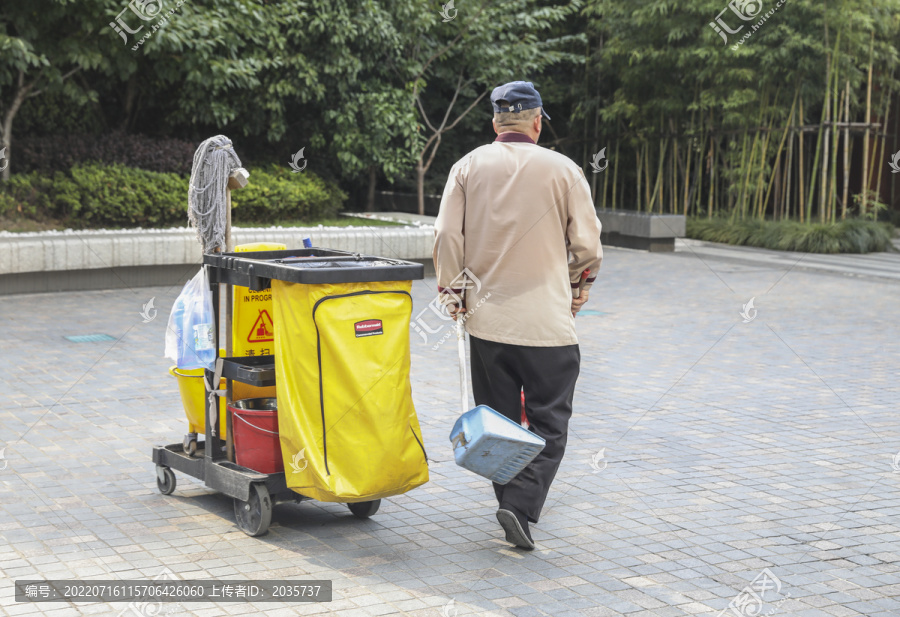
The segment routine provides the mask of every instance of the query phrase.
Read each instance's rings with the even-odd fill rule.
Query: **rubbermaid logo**
[[[356,337],[363,337],[383,334],[383,325],[381,320],[374,319],[372,320],[368,320],[357,322],[355,324]]]

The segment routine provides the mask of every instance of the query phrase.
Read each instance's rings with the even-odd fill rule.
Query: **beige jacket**
[[[582,169],[566,156],[531,143],[526,135],[505,133],[497,141],[473,150],[452,167],[444,190],[435,231],[434,260],[439,290],[446,304],[462,291],[463,272],[468,283],[465,303],[469,314],[465,324],[470,335],[486,340],[517,345],[544,347],[577,344],[574,319],[571,313],[572,291],[587,268],[591,270],[584,288],[589,288],[602,261],[601,228]]]

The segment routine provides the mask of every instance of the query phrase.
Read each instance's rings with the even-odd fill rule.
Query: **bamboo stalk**
[[[678,183],[676,169],[678,163],[680,163],[680,154],[678,148],[678,137],[673,137],[673,158],[670,162],[670,176],[672,184],[670,191],[670,213],[675,214],[679,211],[678,205],[679,199]],[[674,133],[674,127],[670,118],[670,126]]]
[[[602,208],[605,210],[607,206],[607,201],[609,178],[609,173],[604,173],[603,192],[602,204]],[[598,174],[591,174],[595,176]]]
[[[636,202],[635,206],[638,211],[642,211],[641,196],[642,191],[641,186],[642,164],[642,147],[639,149],[635,149],[637,161],[636,170]]]
[[[790,209],[792,198],[792,191],[793,162],[794,144],[795,138],[793,129],[792,128],[788,145],[788,149],[787,160],[785,166],[785,177],[782,189],[782,203],[780,219],[786,219],[790,219]]]
[[[751,148],[750,159],[746,167],[746,172],[742,187],[740,204],[741,219],[744,219],[746,214],[748,197],[750,185],[749,182],[751,173],[756,157],[757,144],[759,143],[759,132],[755,132]]]
[[[764,177],[766,170],[766,163],[769,150],[768,151],[772,131],[767,131],[760,155],[760,170],[757,176],[755,197],[756,205],[756,216],[761,220],[765,218],[765,206],[768,202],[768,190],[765,201],[763,201],[763,192],[762,188],[764,183]],[[774,113],[771,118],[770,125],[775,123]]]
[[[620,139],[617,139],[616,142],[614,158],[613,164],[614,168],[613,177],[612,202],[612,208],[614,211],[617,207],[617,196],[618,174],[619,152]]]
[[[739,166],[739,170],[748,169],[748,174],[750,169],[746,166],[745,167],[748,133],[745,129],[742,141],[741,156]],[[741,218],[743,218],[743,205],[744,191],[747,183],[742,181],[739,188],[738,199],[738,204],[741,210]],[[733,221],[737,210],[732,210],[731,215]]]
[[[665,140],[661,139],[660,142],[660,148],[659,159],[657,167],[657,173],[652,192],[648,193],[649,203],[647,211],[652,212],[657,200],[657,196],[662,202],[662,188],[663,172],[665,160],[664,151],[664,144]]]
[[[713,176],[715,168],[714,159],[714,137],[710,134],[710,148],[707,163],[707,171],[710,179],[709,184],[709,188],[707,214],[708,218],[711,218],[713,214],[714,192],[714,186],[715,184]]]
[[[796,127],[801,123],[796,113],[793,118],[793,122],[789,123],[791,131],[788,144],[788,157],[785,168],[786,175],[783,187],[782,210],[781,219],[791,219],[791,207],[795,200],[793,193],[794,148],[795,136],[797,134]],[[801,83],[798,78],[795,94],[795,99],[800,104],[800,98]]]
[[[824,143],[825,154],[822,160],[822,169],[821,190],[819,198],[820,220],[824,213],[824,208],[828,152],[828,137],[825,122],[829,119],[830,107],[831,79],[832,71],[831,63],[832,59],[827,19],[827,9],[826,7],[825,35],[826,57],[826,68],[825,91],[826,97],[821,114],[815,154],[810,179],[810,183],[806,214],[807,222],[811,222],[813,197],[815,190],[815,179],[818,173],[818,167]]]
[[[898,183],[896,180],[895,175],[892,174],[891,178],[891,204],[897,204],[897,187]],[[900,138],[897,131],[894,131],[893,142],[891,150],[897,152],[893,149],[898,147],[898,138]],[[900,96],[897,98],[896,115],[900,119]]]
[[[592,65],[590,60],[591,56],[590,47],[590,36],[588,36],[585,45],[585,67],[584,82],[585,92],[590,92],[590,69]],[[586,111],[584,119],[584,133],[585,138],[582,143],[582,155],[581,160],[583,165],[588,159],[589,154],[587,148],[587,137],[589,133],[589,124],[591,114]],[[591,174],[594,176],[591,181],[591,195],[592,201],[596,206],[596,174]],[[596,131],[595,133],[594,148],[593,152],[596,152]],[[594,116],[599,115],[599,108]]]
[[[898,183],[894,174],[891,175],[890,204],[897,204],[897,187]],[[896,152],[895,148],[898,148],[898,139],[900,139],[900,135],[898,131],[894,131],[891,150]],[[897,98],[897,104],[895,109],[897,118],[900,118],[900,95]]]
[[[759,141],[760,131],[755,130],[749,160],[745,167],[743,164],[743,157],[741,168],[746,170],[741,187],[739,203],[741,219],[745,219],[750,186],[750,178],[756,157],[756,152]],[[759,119],[757,125],[762,126],[768,104],[767,93],[765,89],[761,103]],[[754,194],[754,200],[757,195]]]
[[[805,174],[804,151],[804,135],[802,131],[798,134],[799,173],[798,174],[798,211],[800,223],[804,222],[805,204],[805,193],[804,180]],[[803,110],[802,92],[799,100],[800,116],[798,120],[802,126],[805,122],[805,118]]]
[[[718,215],[722,210],[722,183],[721,178],[722,172],[725,168],[725,164],[719,165],[716,161],[723,158],[722,152],[723,150],[721,141],[716,141],[714,149],[714,155],[712,171],[714,179],[713,186],[713,202]]]
[[[821,180],[821,184],[819,204],[819,219],[821,223],[825,221],[826,204],[828,196],[827,193],[828,167],[830,148],[830,129],[826,127],[824,141],[824,155],[822,161]]]
[[[832,144],[832,156],[830,172],[830,180],[828,196],[828,205],[827,218],[830,222],[834,222],[836,213],[837,165],[838,147],[840,131],[836,129],[833,131]],[[839,71],[837,66],[838,48],[836,48],[835,53],[832,103],[833,103],[832,117],[837,121],[839,117],[840,104],[838,92],[838,77]]]
[[[698,217],[700,210],[700,206],[702,198],[703,178],[703,167],[702,162],[706,141],[705,124],[701,124],[701,138],[697,145],[697,156],[696,173],[697,179],[693,185],[695,188],[694,215]]]
[[[720,140],[717,144],[717,160],[719,164],[716,167],[716,194],[717,204],[723,212],[735,213],[737,205],[734,191],[730,190],[729,184],[730,180],[729,175],[732,175],[730,162],[726,157],[727,148]],[[726,206],[722,208],[721,201],[726,201]],[[740,170],[736,172],[739,174]]]
[[[645,167],[644,171],[644,175],[646,195],[646,204],[648,204],[647,209],[648,212],[652,211],[652,207],[650,187],[650,178],[649,155],[649,139],[645,141],[644,148],[645,151],[644,160]]]
[[[775,179],[774,188],[774,199],[772,212],[774,221],[779,219],[780,211],[782,204],[781,200],[783,187],[783,167],[779,164],[774,167],[774,174]]]
[[[819,160],[821,155],[823,139],[825,129],[824,122],[824,116],[828,106],[827,104],[823,106],[822,117],[822,124],[820,124],[820,128],[816,144],[815,153],[813,160],[810,176],[810,181],[809,192],[806,207],[806,221],[810,223],[812,215],[812,203],[815,192],[815,179],[818,172],[818,168]]]
[[[795,95],[790,112],[788,122],[778,147],[776,158],[774,165],[774,169],[780,169],[780,163],[784,145],[788,135],[788,129],[793,121],[798,97],[798,93],[795,93]],[[769,200],[773,185],[775,175],[773,172],[773,176],[768,185],[763,203],[767,204]],[[777,206],[773,213],[777,212]]]
[[[691,170],[693,158],[691,148],[687,147],[685,157],[684,181],[682,205],[683,215],[687,216],[688,212],[690,195],[689,193],[689,189],[691,178]],[[688,146],[693,142],[690,138],[688,141]]]
[[[823,143],[824,155],[822,160],[821,181],[821,186],[819,202],[819,218],[820,222],[824,222],[828,198],[827,186],[829,157],[830,153],[831,138],[831,127],[826,125],[825,129],[824,145]],[[834,56],[829,56],[826,83],[826,95],[823,112],[824,114],[824,120],[827,124],[831,122],[831,87],[832,81],[831,77],[835,71],[833,69]],[[840,38],[840,30],[837,38]]]
[[[850,149],[850,135],[848,126],[844,132],[844,155],[843,159],[844,169],[841,218],[842,220],[846,219],[847,209],[848,209],[849,191],[850,157],[849,153]],[[845,88],[844,107],[844,114],[845,122],[850,123],[850,80],[847,79]]]
[[[891,105],[892,91],[888,90],[884,106],[883,121],[882,126],[888,127]],[[887,133],[883,132],[880,136],[881,142],[881,151],[876,160],[885,161],[884,157]],[[881,191],[882,176],[885,165],[879,165],[878,178],[876,185],[876,190],[880,199]]]
[[[870,184],[869,168],[870,146],[870,129],[866,126],[864,137],[863,156],[863,180],[864,184],[862,194],[862,198],[860,210],[861,215],[865,216],[868,203],[868,195]],[[867,95],[865,121],[867,124],[871,122],[871,103],[872,93],[873,71],[874,35],[873,29],[870,36],[870,50],[868,72]]]
[[[683,215],[687,216],[688,212],[689,198],[689,192],[691,164],[693,159],[692,153],[693,135],[695,128],[695,111],[692,111],[691,116],[690,135],[687,139],[686,144],[686,163],[684,167],[684,184],[682,204],[683,211]],[[695,99],[696,102],[696,94]]]
[[[663,214],[664,204],[664,192],[665,184],[664,167],[666,156],[665,156],[668,149],[668,137],[660,143],[660,159],[659,163],[657,184],[658,190],[660,214]]]

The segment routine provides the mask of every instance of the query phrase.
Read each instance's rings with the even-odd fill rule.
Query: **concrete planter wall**
[[[177,284],[193,275],[202,258],[200,246],[193,231],[184,230],[152,230],[105,232],[90,231],[74,233],[0,235],[0,294],[129,287]],[[435,234],[432,228],[348,227],[344,228],[303,228],[235,229],[233,236],[236,245],[255,242],[282,242],[289,248],[301,248],[303,237],[311,237],[315,246],[424,262],[430,261]]]

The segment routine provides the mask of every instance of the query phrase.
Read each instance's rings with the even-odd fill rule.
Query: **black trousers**
[[[500,506],[510,505],[524,514],[530,522],[536,523],[564,454],[567,441],[568,422],[571,416],[574,390],[580,367],[580,351],[578,345],[551,347],[530,347],[493,342],[470,336],[472,384],[476,404],[488,406],[517,423],[521,420],[521,393],[524,387],[526,416],[531,430],[546,440],[545,448],[529,465],[506,485],[493,484]]]

